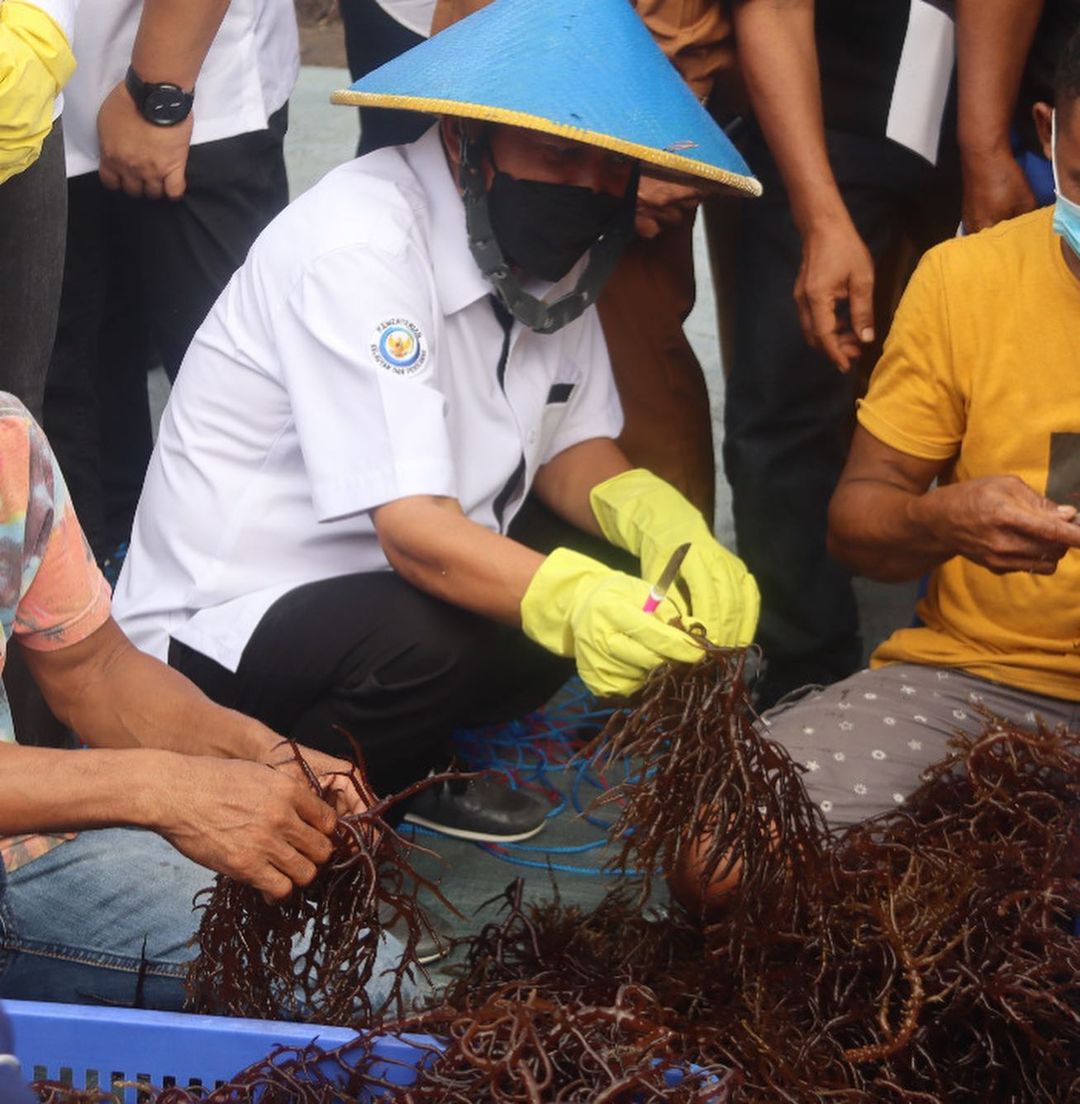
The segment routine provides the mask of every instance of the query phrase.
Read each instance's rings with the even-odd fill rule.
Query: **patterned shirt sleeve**
[[[29,418],[25,421],[26,457],[29,468],[26,497],[24,540],[19,599],[15,611],[13,630],[21,645],[37,650],[53,650],[79,643],[103,624],[109,616],[110,600],[108,585],[95,562],[72,507],[59,466],[40,428]],[[0,493],[7,493],[0,476]]]
[[[0,839],[0,861],[9,874],[46,854],[62,843],[76,838],[77,833],[45,833],[43,834],[23,834]]]
[[[109,616],[109,590],[80,529],[57,462],[43,434],[24,407],[11,396],[0,392],[0,651],[0,668],[4,659],[6,639],[15,633],[23,645],[40,650],[56,649],[78,643],[103,624]],[[0,861],[9,873],[43,855],[73,837],[73,833],[20,835],[0,839]],[[5,694],[0,686],[0,741],[13,739]]]

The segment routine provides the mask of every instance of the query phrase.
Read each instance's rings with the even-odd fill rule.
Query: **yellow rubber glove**
[[[722,646],[741,646],[751,642],[759,619],[760,597],[756,583],[741,560],[725,549],[715,538],[700,512],[675,488],[644,469],[634,469],[594,486],[590,496],[591,507],[604,534],[612,543],[640,557],[643,576],[651,582],[659,578],[675,548],[688,541],[692,546],[679,572],[690,593],[691,607],[690,619],[704,624],[709,641]]]
[[[30,166],[37,158],[52,125],[55,98],[75,69],[75,60],[64,32],[41,8],[21,0],[1,0],[0,5],[0,184]]]
[[[653,668],[668,660],[695,662],[703,656],[703,649],[690,636],[665,622],[678,611],[667,602],[655,612],[647,614],[642,611],[651,589],[645,581],[614,571],[598,561],[562,547],[551,553],[536,572],[521,603],[522,624],[526,635],[555,654],[575,658],[579,674],[588,687],[600,696],[629,694],[640,686]]]

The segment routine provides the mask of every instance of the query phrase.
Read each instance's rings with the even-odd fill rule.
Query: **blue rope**
[[[599,868],[577,866],[547,860],[543,861],[524,858],[509,851],[514,845],[502,845],[478,844],[482,849],[497,858],[510,864],[534,869],[547,870],[562,873],[580,874],[590,876],[599,876],[612,873]],[[637,872],[633,871],[620,872],[621,876],[638,877]]]
[[[583,791],[606,792],[610,787],[593,762],[582,759],[577,753],[607,722],[612,710],[600,706],[577,677],[569,681],[541,711],[503,725],[460,731],[453,735],[457,757],[471,770],[497,770],[512,787],[539,790],[554,804],[546,819],[553,820],[571,811],[599,832],[597,838],[575,845],[548,845],[531,842],[495,844],[476,842],[477,846],[499,860],[514,865],[596,877],[610,874],[600,866],[588,867],[556,861],[553,857],[588,854],[608,846],[614,818],[602,818],[588,811],[591,803]],[[630,761],[621,763],[622,779],[633,779],[638,775]],[[408,826],[418,834],[438,836],[442,833],[412,825]],[[627,871],[626,876],[637,876],[635,871]],[[548,856],[541,860],[528,855]]]

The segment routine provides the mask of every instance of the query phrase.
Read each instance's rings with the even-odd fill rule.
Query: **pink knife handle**
[[[653,590],[643,607],[643,612],[647,613],[651,613],[655,611],[663,600],[663,596]]]

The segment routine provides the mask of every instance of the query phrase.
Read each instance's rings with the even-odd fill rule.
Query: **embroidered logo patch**
[[[422,369],[427,359],[427,348],[421,329],[409,319],[397,317],[382,321],[376,329],[374,339],[370,347],[371,355],[380,366],[400,376],[413,376]]]

